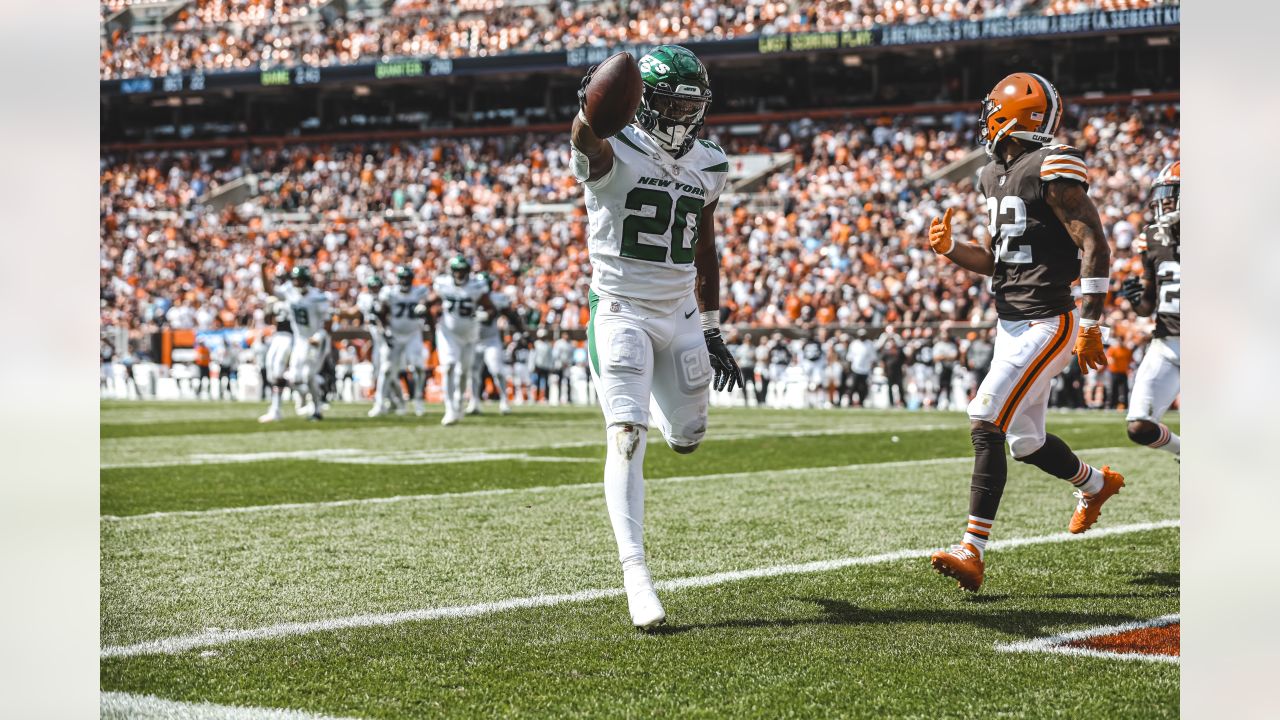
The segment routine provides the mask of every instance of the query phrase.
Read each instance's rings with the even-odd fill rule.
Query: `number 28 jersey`
[[[1052,317],[1070,311],[1075,304],[1070,285],[1080,276],[1081,256],[1079,249],[1044,197],[1045,183],[1061,179],[1088,186],[1087,170],[1080,151],[1068,145],[1052,145],[1018,156],[1007,166],[1000,160],[989,162],[979,175],[979,190],[985,197],[989,231],[996,260],[991,286],[995,296],[998,316],[1006,320],[1031,320]]]
[[[729,166],[724,150],[709,140],[698,140],[681,158],[674,158],[637,127],[630,124],[609,140],[614,152],[613,168],[594,182],[577,177],[584,184],[588,223],[588,247],[593,270],[591,287],[596,293],[635,300],[660,312],[673,312],[692,295],[695,281],[694,251],[702,209],[716,201],[727,183]]]
[[[1180,337],[1180,253],[1178,245],[1165,242],[1163,236],[1165,231],[1153,225],[1147,227],[1145,243],[1139,247],[1144,274],[1148,282],[1156,285],[1156,302],[1154,338]]]

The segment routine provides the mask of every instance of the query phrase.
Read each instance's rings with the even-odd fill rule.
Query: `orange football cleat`
[[[1078,491],[1073,494],[1080,500],[1069,524],[1069,531],[1074,534],[1082,533],[1092,527],[1099,517],[1102,506],[1111,496],[1116,494],[1125,485],[1123,476],[1119,473],[1111,470],[1108,466],[1104,466],[1102,470],[1103,476],[1103,487],[1096,493],[1091,495]]]
[[[977,592],[982,585],[984,574],[984,563],[977,548],[967,542],[950,546],[948,550],[935,552],[930,559],[932,568],[942,575],[956,579],[960,588],[970,592]]]

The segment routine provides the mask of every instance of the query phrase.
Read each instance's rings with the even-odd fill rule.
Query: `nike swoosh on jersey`
[[[696,307],[695,309],[690,311],[684,315],[685,319],[686,319],[690,318],[696,311]]]

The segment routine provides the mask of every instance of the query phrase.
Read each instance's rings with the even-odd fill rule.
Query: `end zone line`
[[[170,700],[151,695],[145,695],[122,692],[104,691],[100,693],[100,719],[105,720],[353,720],[321,715],[291,709],[224,705],[205,702],[190,702]]]
[[[994,649],[1001,652],[1020,653],[1033,653],[1038,652],[1111,659],[1132,660],[1177,664],[1181,661],[1179,656],[1104,651],[1064,645],[1070,642],[1147,628],[1160,627],[1180,622],[1180,613],[1175,613],[1147,620],[1107,626],[1101,626],[1063,633],[1055,635],[996,645]]]
[[[533,486],[521,488],[498,488],[467,491],[309,502],[214,508],[199,510],[160,511],[134,515],[102,515],[99,522],[122,523],[171,518],[192,518],[251,513],[318,510],[343,507],[504,495],[520,493],[540,493],[601,488],[601,481],[547,486]],[[860,463],[844,465],[721,473],[698,475],[645,478],[646,485],[706,481],[740,479],[767,475],[784,477],[824,472],[851,472],[865,469],[926,466],[962,462],[972,462],[972,456]],[[1077,454],[1112,452],[1131,449],[1139,446],[1125,447],[1087,448],[1078,450]]]
[[[109,646],[101,649],[100,658],[109,658],[181,653],[192,649],[225,645],[233,643],[349,629],[395,625],[410,622],[451,618],[477,617],[511,610],[536,608],[583,602],[623,595],[623,588],[616,587],[591,589],[562,594],[532,596],[471,605],[417,609],[392,613],[368,614],[319,621],[283,623],[253,629],[216,631],[160,639],[124,646]],[[656,583],[657,589],[667,591],[711,586],[753,579],[786,575],[819,573],[855,566],[879,564],[929,556],[937,548],[900,550],[873,555],[756,568],[660,581]],[[994,541],[987,547],[997,550],[1052,543],[1087,541],[1098,538],[1181,526],[1178,518],[1096,529],[1078,536],[1064,532]]]

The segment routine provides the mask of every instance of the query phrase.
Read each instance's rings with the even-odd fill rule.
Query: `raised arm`
[[[1081,280],[1082,300],[1081,315],[1081,328],[1076,347],[1079,362],[1083,372],[1107,367],[1099,324],[1109,284],[1110,251],[1096,207],[1088,196],[1084,184],[1070,180],[1053,180],[1045,184],[1045,199],[1082,253]]]
[[[954,208],[948,208],[941,220],[932,218],[929,230],[929,244],[935,252],[946,257],[959,266],[976,273],[989,276],[995,273],[995,257],[990,247],[968,242],[963,243],[957,242],[952,238],[951,223]]]
[[[613,148],[607,139],[599,138],[589,126],[582,108],[585,102],[585,89],[595,70],[593,66],[582,79],[578,94],[580,105],[580,109],[572,124],[571,131],[571,143],[575,151],[573,159],[573,171],[576,178],[581,181],[594,181],[606,175],[613,168],[614,156]]]

